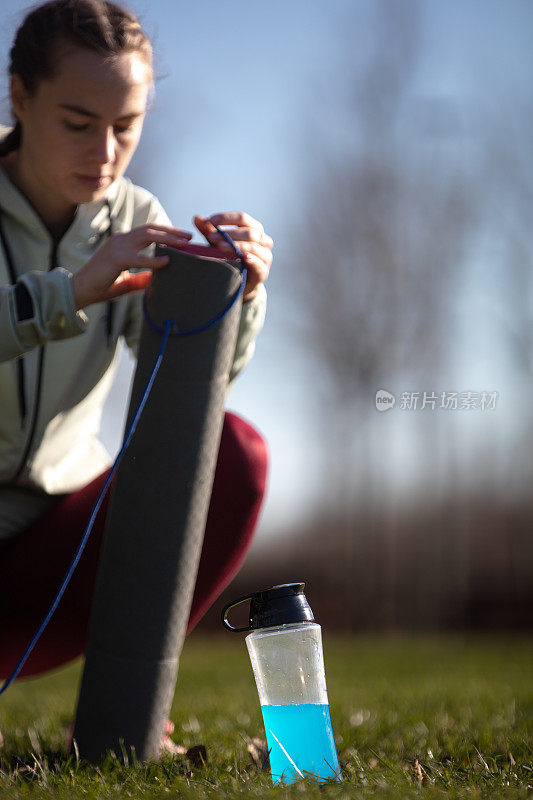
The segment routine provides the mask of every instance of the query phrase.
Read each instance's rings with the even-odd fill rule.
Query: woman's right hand
[[[76,309],[80,309],[98,302],[105,302],[130,292],[145,289],[150,280],[151,270],[165,267],[169,260],[168,256],[152,257],[138,253],[153,243],[176,247],[186,244],[192,238],[192,234],[177,228],[154,224],[145,224],[126,233],[117,233],[111,236],[95,254],[72,278]],[[130,273],[129,268],[144,268],[149,271]]]

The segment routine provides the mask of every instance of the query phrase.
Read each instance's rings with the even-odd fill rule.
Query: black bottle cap
[[[305,582],[284,584],[250,594],[228,603],[222,611],[222,621],[226,628],[234,632],[243,632],[255,629],[271,627],[287,624],[314,621],[313,614],[303,591]],[[229,623],[227,616],[230,609],[250,599],[249,620],[249,626],[236,628]]]

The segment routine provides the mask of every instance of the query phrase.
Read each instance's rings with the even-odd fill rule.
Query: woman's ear
[[[11,76],[10,83],[10,90],[12,109],[14,115],[19,122],[23,119],[27,105],[28,93],[19,75],[15,74]]]

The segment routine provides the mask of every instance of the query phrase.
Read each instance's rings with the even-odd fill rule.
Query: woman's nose
[[[93,155],[99,164],[106,164],[113,163],[115,159],[115,153],[116,141],[113,129],[111,127],[100,133],[100,134],[93,144]]]

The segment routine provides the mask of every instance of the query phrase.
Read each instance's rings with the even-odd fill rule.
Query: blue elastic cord
[[[227,307],[212,319],[198,327],[185,330],[181,330],[177,322],[170,320],[165,320],[164,325],[170,322],[172,335],[184,336],[199,333],[211,327],[221,320],[231,309],[238,300],[244,290],[247,276],[247,271],[243,253],[226,232],[215,226],[216,230],[225,238],[235,251],[242,264],[242,280],[238,291]],[[149,317],[145,292],[143,296],[142,306],[145,319],[150,328],[156,332],[162,334],[164,329],[159,326]]]
[[[64,593],[84,550],[98,513],[106,493],[134,433],[161,364],[170,333],[177,333],[184,335],[204,330],[217,322],[229,311],[243,291],[246,281],[246,269],[243,254],[228,235],[217,227],[218,232],[229,242],[242,262],[243,269],[241,285],[237,294],[228,307],[214,319],[197,329],[186,331],[176,331],[176,324],[171,320],[166,320],[163,328],[153,325],[146,316],[148,323],[162,334],[162,340],[154,366],[132,421],[125,435],[123,444],[113,464],[97,499],[77,551],[70,565],[60,588],[54,600],[22,656],[12,672],[0,688],[0,695],[5,692],[19,674],[35,645],[48,624]]]
[[[149,395],[156,376],[161,364],[170,331],[170,323],[167,323],[163,332],[163,336],[158,354],[152,371],[133,419],[125,435],[124,441],[97,499],[90,518],[77,551],[69,567],[59,591],[28,646],[14,669],[0,689],[0,696],[9,686],[16,678],[23,667],[33,648],[49,622],[63,595],[83,552],[102,502],[121,460],[123,455],[131,440]]]

